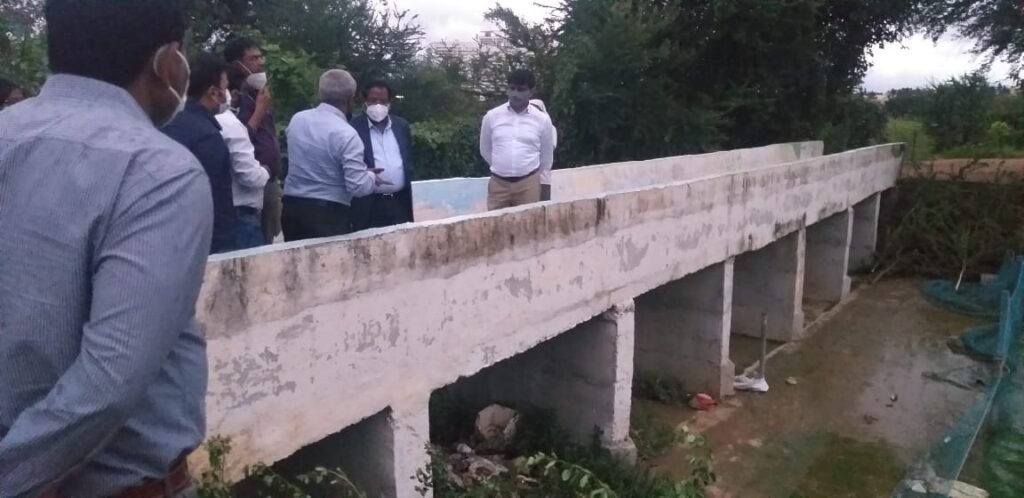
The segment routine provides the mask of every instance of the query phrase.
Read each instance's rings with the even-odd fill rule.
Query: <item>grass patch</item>
[[[633,381],[633,393],[635,397],[653,401],[672,406],[685,406],[692,396],[679,382],[673,379],[658,376],[646,375],[635,375]]]
[[[630,434],[637,448],[639,459],[644,460],[650,460],[661,455],[673,445],[679,441],[679,436],[674,428],[656,418],[638,405],[634,405],[631,415],[631,425]]]
[[[905,466],[892,449],[885,445],[863,442],[835,435],[830,435],[793,496],[843,498],[856,498],[868,496],[888,496],[904,476]]]

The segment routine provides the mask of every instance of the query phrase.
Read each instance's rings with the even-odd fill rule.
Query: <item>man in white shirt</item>
[[[388,181],[389,185],[378,186],[372,195],[354,199],[351,206],[352,224],[355,231],[397,225],[414,221],[412,189],[412,137],[410,125],[403,119],[392,112],[393,90],[387,82],[376,79],[363,88],[364,114],[353,119],[351,123],[363,141],[365,152],[364,161],[369,168],[381,168],[380,176]]]
[[[298,113],[292,119],[287,129],[289,169],[284,190],[282,225],[286,242],[343,235],[351,232],[350,207],[353,198],[362,197],[372,194],[377,186],[389,184],[378,176],[381,170],[368,168],[364,162],[364,145],[358,134],[349,123],[345,113],[351,111],[352,101],[356,91],[356,81],[347,71],[335,69],[325,72],[319,83],[319,95],[322,103],[316,108]]]
[[[546,169],[541,171],[540,175],[541,187],[541,201],[551,201],[551,195],[552,175],[553,163],[552,166]],[[544,102],[539,99],[532,99],[530,102],[531,107],[549,115]],[[553,147],[557,150],[558,142],[558,134],[557,129],[552,123],[552,128]]]
[[[491,177],[488,188],[488,209],[493,210],[539,202],[541,198],[541,188],[540,173],[551,169],[553,162],[554,140],[552,123],[547,114],[531,107],[530,101],[535,85],[535,77],[530,71],[521,69],[512,72],[508,78],[508,102],[489,111],[483,120],[480,138],[480,149],[482,157],[490,165]]]
[[[234,249],[239,250],[259,247],[265,244],[265,239],[261,225],[261,214],[264,198],[264,189],[269,179],[269,171],[256,160],[254,147],[250,139],[248,130],[231,110],[231,94],[229,90],[226,94],[226,100],[216,118],[221,127],[221,133],[231,155],[233,201],[236,212],[236,220],[233,229]]]

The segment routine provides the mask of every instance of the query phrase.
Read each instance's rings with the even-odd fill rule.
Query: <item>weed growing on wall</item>
[[[255,485],[257,495],[261,498],[312,498],[314,490],[328,493],[334,498],[368,498],[341,470],[318,467],[312,471],[289,479],[276,472],[269,466],[262,464],[257,464],[245,470],[245,478]],[[198,493],[200,498],[231,498],[235,496],[232,482],[228,479],[226,471],[228,458],[231,452],[230,439],[216,436],[209,439],[205,446],[209,460],[209,468],[200,476]]]

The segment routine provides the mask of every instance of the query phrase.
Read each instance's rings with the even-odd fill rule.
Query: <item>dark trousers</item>
[[[400,197],[394,194],[375,194],[355,201],[360,203],[359,215],[353,215],[352,224],[355,231],[377,228],[381,228],[410,222],[406,209],[406,205]]]
[[[285,196],[283,199],[282,226],[286,242],[328,237],[343,235],[351,232],[350,215],[350,207],[342,204],[321,200]]]

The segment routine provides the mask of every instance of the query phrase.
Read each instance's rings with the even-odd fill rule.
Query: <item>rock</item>
[[[987,491],[964,482],[956,481],[953,485],[949,495],[950,498],[989,498],[990,494]]]
[[[475,478],[485,478],[504,474],[508,473],[508,468],[489,459],[477,456],[469,457],[469,466],[468,468],[469,474]]]
[[[456,446],[456,450],[459,454],[464,455],[474,455],[474,450],[466,444],[461,443]]]
[[[794,377],[788,377],[785,382],[789,385],[794,386],[798,384],[798,380]]]
[[[503,451],[514,438],[519,417],[519,413],[515,410],[498,404],[494,404],[487,407],[478,414],[476,421],[476,432],[483,442],[477,447],[481,450],[496,451]]]
[[[747,444],[754,448],[761,448],[763,445],[763,441],[760,439],[752,439],[747,441]]]

